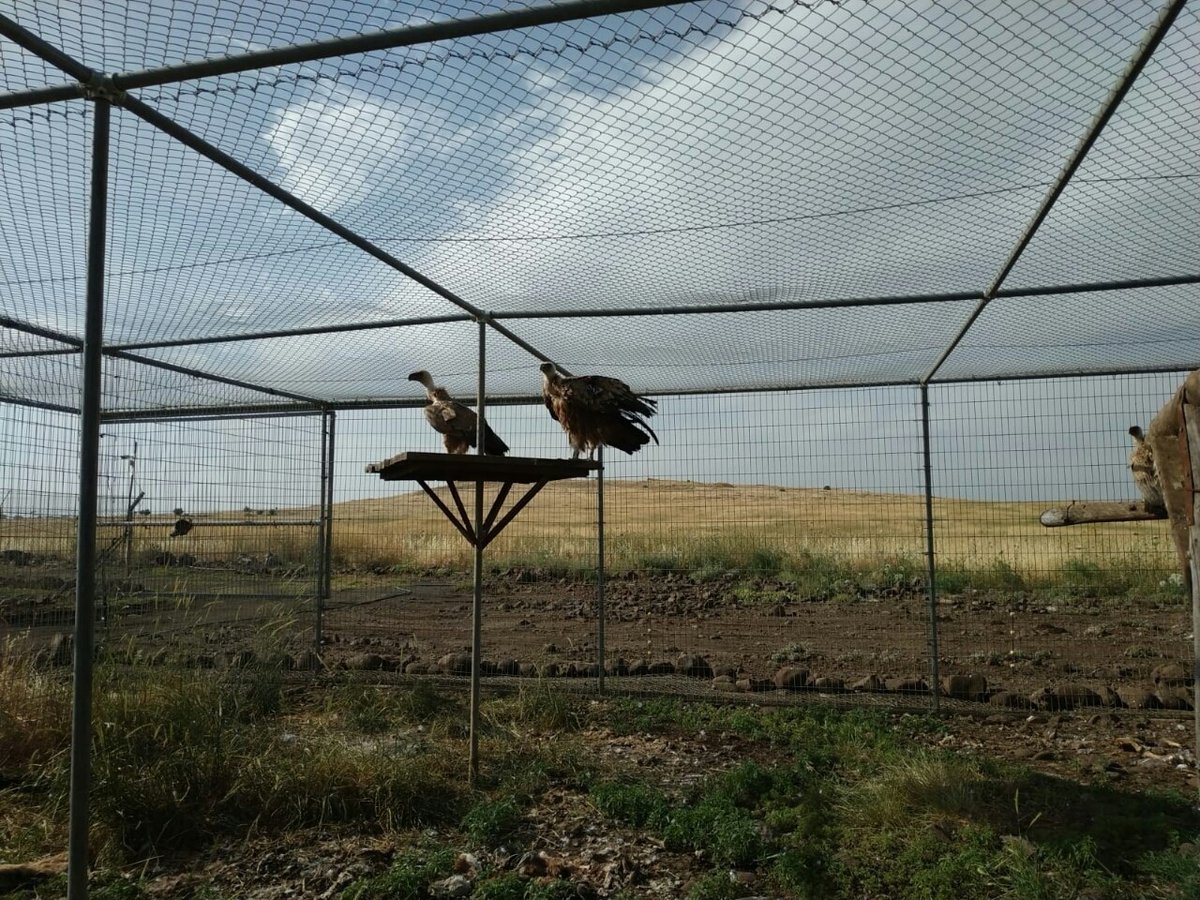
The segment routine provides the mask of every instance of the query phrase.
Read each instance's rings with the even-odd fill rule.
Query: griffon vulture
[[[657,436],[644,419],[656,414],[657,401],[637,395],[620,379],[603,376],[584,376],[566,377],[560,374],[553,363],[547,362],[539,366],[543,376],[543,399],[550,414],[561,426],[566,433],[573,451],[572,459],[577,459],[581,452],[587,451],[590,459],[598,445],[608,445],[632,454],[653,439],[658,444]]]
[[[1142,496],[1147,509],[1164,515],[1166,510],[1159,477],[1152,449],[1145,439],[1142,429],[1136,425],[1129,428],[1129,434],[1134,438],[1134,446],[1129,457],[1129,466],[1136,485]]]
[[[453,399],[443,387],[435,385],[431,376],[427,371],[421,370],[408,375],[408,380],[419,382],[425,387],[429,403],[424,408],[425,418],[433,429],[442,435],[446,452],[453,454],[463,454],[477,445],[477,416],[473,409]],[[485,436],[484,450],[487,455],[502,456],[510,449],[485,422]]]

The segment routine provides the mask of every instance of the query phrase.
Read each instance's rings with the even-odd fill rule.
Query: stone
[[[774,686],[779,690],[796,691],[806,688],[809,673],[807,669],[793,666],[785,666],[777,670],[773,677]]]
[[[681,654],[676,661],[676,672],[690,677],[711,679],[714,675],[711,664],[703,656],[696,654]]]
[[[846,691],[845,681],[841,678],[830,676],[822,676],[815,679],[811,682],[811,686],[820,691],[831,693],[838,693]]]
[[[359,653],[350,655],[345,658],[345,666],[348,670],[357,671],[384,671],[385,661],[381,655],[372,653]]]
[[[987,698],[988,685],[986,677],[981,674],[971,673],[973,674],[957,674],[945,676],[941,679],[941,687],[943,695],[959,700],[979,702]]]
[[[1005,691],[1001,691],[994,694],[990,695],[987,702],[991,705],[999,707],[1015,709],[1027,709],[1032,708],[1033,704],[1027,696],[1013,692]]]
[[[1161,705],[1153,690],[1145,686],[1120,686],[1115,690],[1123,706],[1133,709],[1158,709]]]
[[[877,674],[871,674],[852,684],[849,688],[853,691],[862,692],[882,692],[886,690],[886,686],[883,680]]]
[[[1151,680],[1159,687],[1189,686],[1192,682],[1191,673],[1182,665],[1175,662],[1158,666],[1151,671]]]
[[[1162,708],[1172,710],[1191,710],[1193,706],[1190,691],[1184,686],[1160,686],[1156,693],[1157,698]]]
[[[927,684],[924,679],[918,676],[905,676],[901,677],[895,677],[886,679],[884,683],[887,690],[892,692],[911,693],[927,693],[929,689]]]
[[[472,670],[472,658],[469,653],[461,652],[453,652],[443,655],[438,661],[438,669],[446,674],[457,675],[470,675]]]

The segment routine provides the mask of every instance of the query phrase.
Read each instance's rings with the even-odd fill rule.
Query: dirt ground
[[[975,702],[942,699],[942,729],[920,739],[960,753],[1021,760],[1038,771],[1125,790],[1197,790],[1192,712],[1097,705],[1074,709],[1015,708],[987,699],[1000,692],[1023,696],[1065,685],[1087,688],[1111,703],[1107,688],[1161,690],[1152,675],[1174,665],[1190,671],[1190,611],[1180,602],[1079,599],[1056,603],[1021,595],[972,593],[941,597],[937,611],[941,675],[984,675],[987,691]],[[681,656],[703,657],[712,673],[609,676],[609,691],[672,693],[720,702],[872,704],[899,716],[924,713],[930,707],[930,694],[889,691],[777,690],[769,680],[785,665],[851,685],[865,678],[929,677],[928,604],[918,591],[902,587],[885,596],[818,601],[790,594],[788,585],[764,578],[751,585],[732,576],[698,584],[685,577],[666,574],[611,579],[604,588],[606,660],[679,665]],[[426,672],[465,687],[467,679],[447,672],[447,657],[470,649],[472,588],[464,575],[356,575],[344,576],[323,617],[322,663],[337,674],[385,680]],[[381,870],[400,848],[397,838],[369,837],[336,828],[294,834],[254,837],[149,871],[152,897],[196,897],[203,886],[218,886],[223,895],[250,898],[333,897],[356,877]],[[544,674],[558,670],[564,688],[594,693],[594,674],[598,635],[596,586],[521,569],[490,574],[484,584],[484,685],[513,687],[520,679],[500,674],[531,663]],[[189,603],[136,591],[111,599],[109,619],[98,626],[100,639],[160,648],[179,663],[205,650],[217,666],[259,642],[265,624],[286,613],[298,623],[293,652],[311,640],[312,599],[267,589],[268,572],[256,597],[229,597],[204,589],[202,572],[194,574]],[[527,816],[533,851],[609,897],[620,885],[643,897],[679,897],[688,881],[707,869],[705,861],[669,852],[654,840],[599,819],[583,796],[563,791],[546,797]],[[599,752],[625,754],[679,784],[734,765],[747,752],[734,737],[619,736],[598,731],[585,736]],[[0,591],[0,636],[24,633],[45,644],[71,627],[65,594],[43,570],[44,593]],[[769,690],[739,691],[731,682],[747,676]],[[719,689],[713,677],[725,668],[735,674]],[[488,865],[515,865],[514,860],[494,859]]]

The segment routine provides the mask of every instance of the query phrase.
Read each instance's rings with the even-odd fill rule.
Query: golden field
[[[734,567],[754,558],[777,557],[785,568],[788,559],[817,556],[870,567],[890,559],[920,560],[925,552],[924,499],[915,495],[658,480],[608,481],[605,485],[606,564],[612,569]],[[1052,503],[1002,502],[934,498],[934,536],[939,566],[967,570],[1002,567],[1026,576],[1057,571],[1069,562],[1173,571],[1174,555],[1165,522],[1117,523],[1050,529],[1040,526],[1037,516]],[[338,566],[469,567],[471,548],[421,490],[401,490],[392,497],[336,503],[332,550]],[[535,565],[573,569],[592,567],[596,558],[597,500],[594,481],[565,481],[550,483],[487,549],[488,562],[495,565]],[[317,511],[311,508],[280,509],[276,517],[246,516],[240,511],[195,516],[196,528],[186,537],[168,538],[172,516],[138,520],[134,529],[139,560],[166,551],[203,558],[271,553],[293,562],[312,560],[317,532],[315,525],[291,526],[275,522],[316,521]],[[0,519],[0,549],[70,557],[75,529],[70,518]],[[115,522],[99,530],[102,549],[123,533]],[[468,513],[473,511],[473,485],[465,484],[460,493]],[[518,484],[506,502],[506,510],[525,489]],[[496,492],[485,488],[485,512]],[[446,486],[437,492],[453,508]]]

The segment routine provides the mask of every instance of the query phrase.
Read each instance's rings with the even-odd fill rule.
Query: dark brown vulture
[[[1148,510],[1165,515],[1166,509],[1158,472],[1151,446],[1146,442],[1142,429],[1136,425],[1129,428],[1129,433],[1134,439],[1134,446],[1129,457],[1129,465],[1133,478]]]
[[[603,376],[562,376],[553,363],[547,362],[540,366],[543,377],[543,399],[550,414],[563,428],[574,451],[572,458],[576,459],[585,450],[591,458],[597,446],[608,445],[632,454],[653,439],[658,444],[658,438],[645,420],[656,413],[657,401],[637,395],[620,379]]]
[[[189,533],[193,529],[193,524],[191,520],[185,517],[179,517],[175,522],[171,531],[169,537],[173,538],[179,536],[183,536]]]
[[[473,409],[453,399],[444,388],[435,385],[431,376],[427,371],[421,370],[408,375],[408,380],[419,382],[425,387],[429,403],[424,408],[425,418],[433,429],[442,435],[446,452],[453,454],[463,454],[477,445],[477,416]],[[489,455],[502,456],[510,449],[485,422],[485,453]]]

